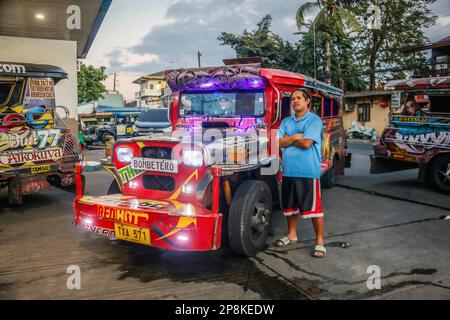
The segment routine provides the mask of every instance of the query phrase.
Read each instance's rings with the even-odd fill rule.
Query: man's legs
[[[298,214],[290,216],[287,217],[288,223],[288,235],[287,235],[290,240],[297,240],[298,238],[297,234],[297,230]]]
[[[316,235],[316,245],[319,245],[324,246],[324,218],[322,217],[318,218],[312,218],[312,222]],[[323,252],[317,252],[316,255],[321,256],[325,255],[324,254]]]

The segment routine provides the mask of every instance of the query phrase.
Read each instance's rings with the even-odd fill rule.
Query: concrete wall
[[[387,97],[365,97],[349,99],[345,99],[343,103],[348,104],[354,108],[352,112],[344,112],[343,117],[343,123],[345,130],[349,130],[348,129],[353,121],[358,121],[358,113],[357,104],[371,104],[371,113],[370,122],[363,123],[363,125],[376,129],[378,136],[382,133],[385,127],[388,123],[389,117],[390,97],[386,96]],[[384,108],[380,107],[380,102],[383,100],[388,101],[388,107]]]
[[[60,81],[55,87],[55,91],[56,105],[62,105],[67,107],[70,111],[70,118],[65,121],[73,132],[77,133],[77,121],[78,117],[77,110],[77,45],[75,41],[50,40],[0,36],[0,61],[1,61],[55,65],[65,70],[68,75],[68,79]]]

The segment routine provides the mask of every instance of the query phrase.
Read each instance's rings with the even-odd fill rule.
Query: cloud
[[[295,14],[298,7],[302,2],[298,0],[285,0],[282,7],[279,2],[270,0],[232,0],[228,1],[212,0],[185,0],[173,2],[167,9],[164,24],[156,25],[145,35],[140,43],[127,49],[130,58],[134,54],[139,56],[156,57],[158,59],[150,59],[133,64],[135,65],[126,64],[120,50],[113,50],[108,55],[110,69],[147,73],[158,71],[162,69],[197,66],[197,52],[200,51],[202,55],[202,65],[222,65],[222,59],[235,57],[234,50],[226,46],[220,46],[217,37],[223,32],[241,33],[245,29],[254,29],[257,22],[265,15],[270,13],[273,17],[273,31],[292,41],[296,41],[299,37],[293,34],[297,31],[295,23]]]

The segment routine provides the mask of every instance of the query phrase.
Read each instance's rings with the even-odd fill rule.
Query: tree
[[[105,80],[108,77],[105,73],[105,67],[96,68],[92,66],[86,66],[85,64],[81,64],[80,71],[78,74],[78,104],[93,102],[101,98],[106,91],[104,85],[100,82]]]
[[[256,29],[252,31],[244,30],[243,35],[237,35],[230,33],[222,32],[218,38],[221,45],[229,45],[235,50],[237,58],[250,57],[261,57],[264,65],[269,68],[275,68],[293,71],[298,71],[299,67],[298,62],[298,57],[299,53],[296,45],[284,40],[281,36],[275,34],[270,30],[272,21],[271,15],[266,15],[257,25]]]
[[[348,31],[357,31],[361,28],[358,21],[346,7],[353,3],[353,1],[340,0],[318,0],[315,2],[308,2],[300,6],[297,12],[296,20],[299,30],[304,26],[309,26],[309,37],[315,37],[319,44],[323,44],[326,64],[325,65],[324,81],[331,84],[332,78],[331,74],[332,68],[333,45],[338,41],[343,40],[347,37]],[[305,20],[307,12],[319,9],[318,13],[311,24],[307,24]]]
[[[426,57],[422,52],[414,55],[406,55],[402,53],[401,48],[422,45],[428,41],[424,34],[424,28],[434,25],[437,18],[428,7],[436,0],[417,0],[413,1],[407,0],[386,1],[372,0],[373,4],[379,6],[382,16],[380,30],[370,30],[367,28],[362,28],[357,37],[357,49],[356,54],[361,61],[365,61],[364,66],[369,67],[370,85],[371,90],[375,90],[377,86],[377,72],[380,68],[395,67],[402,67],[413,70],[409,66],[424,66],[426,63]],[[367,9],[369,5],[366,1],[360,0],[358,5],[354,6],[352,11],[358,16],[361,23],[365,23]],[[404,72],[398,73],[389,73],[378,77],[379,80],[386,80],[393,77],[405,77]]]

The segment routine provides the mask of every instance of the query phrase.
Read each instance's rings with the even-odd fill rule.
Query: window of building
[[[358,122],[370,122],[371,114],[370,104],[358,104]]]
[[[149,84],[149,89],[152,90],[154,89],[154,85],[153,84]]]

